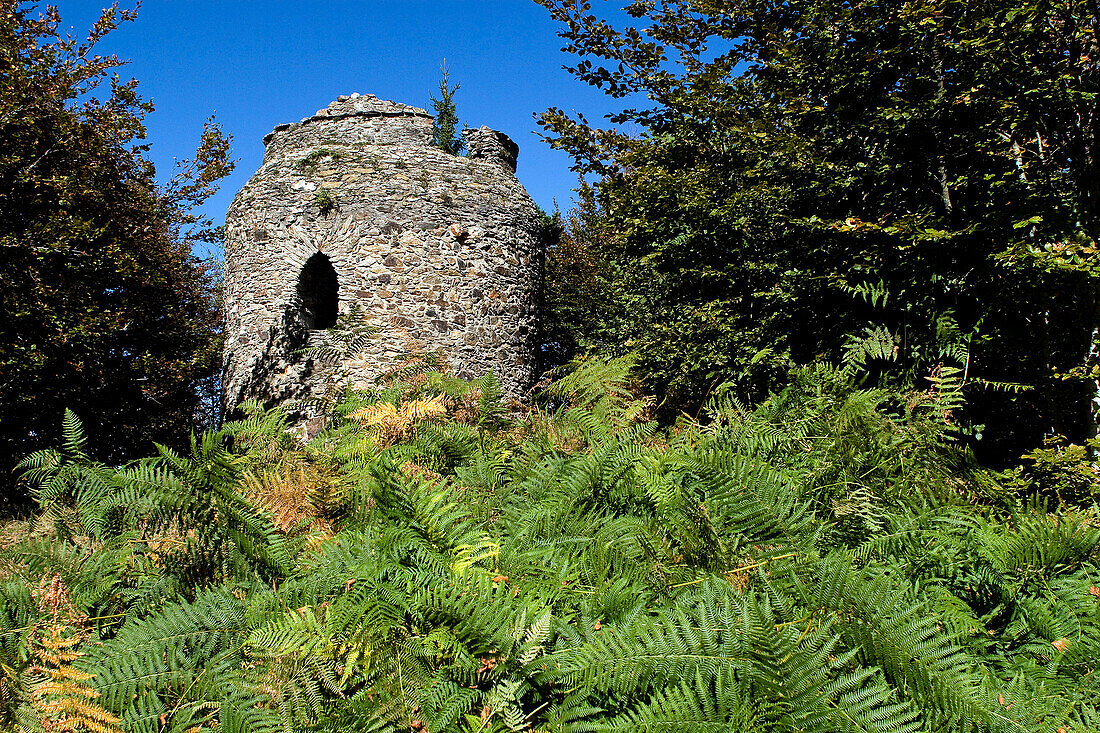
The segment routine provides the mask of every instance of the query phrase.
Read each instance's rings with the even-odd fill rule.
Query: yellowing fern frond
[[[93,675],[73,667],[71,663],[83,655],[78,648],[87,638],[86,617],[75,609],[69,591],[58,575],[44,577],[35,595],[40,612],[52,618],[31,632],[30,645],[32,656],[30,671],[45,678],[31,689],[32,708],[39,718],[41,729],[63,733],[120,733],[119,719],[95,703],[101,694],[87,683],[93,679]]]
[[[362,407],[350,413],[348,417],[369,426],[381,425],[384,421],[398,417],[398,412],[397,408],[393,403],[387,402],[380,402],[374,404]]]
[[[357,421],[368,427],[377,428],[379,442],[383,445],[387,445],[410,436],[417,423],[428,421],[437,421],[447,415],[447,409],[443,394],[427,399],[412,400],[396,405],[390,402],[381,402],[366,406],[349,413],[349,418]]]
[[[427,400],[418,400],[407,402],[402,405],[402,411],[412,421],[430,420],[445,416],[447,411],[443,401],[443,395],[439,395],[435,397]]]

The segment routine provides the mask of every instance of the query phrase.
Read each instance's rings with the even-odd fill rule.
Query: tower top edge
[[[303,125],[330,120],[354,117],[418,118],[427,119],[435,118],[424,109],[388,100],[381,99],[372,94],[353,93],[349,95],[341,95],[326,107],[296,123],[283,123],[275,126],[274,130],[263,138],[265,145],[278,133]]]

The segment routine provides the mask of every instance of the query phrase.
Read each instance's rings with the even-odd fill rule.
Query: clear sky
[[[204,210],[219,224],[233,196],[260,164],[263,152],[262,137],[278,123],[296,121],[326,106],[339,95],[359,92],[430,109],[429,97],[438,87],[440,63],[446,58],[452,81],[462,83],[455,99],[462,122],[476,127],[484,124],[508,134],[521,146],[517,175],[538,204],[549,211],[557,200],[562,209],[568,208],[576,182],[568,157],[539,140],[533,114],[552,106],[583,112],[593,121],[614,108],[614,101],[571,77],[562,67],[576,60],[559,50],[564,44],[546,10],[529,0],[144,0],[135,22],[121,25],[98,49],[132,61],[120,74],[139,79],[143,96],[154,101],[157,110],[147,118],[149,151],[162,181],[170,177],[174,158],[185,159],[194,152],[204,119],[212,113],[233,138],[233,156],[239,159],[236,170]],[[83,34],[109,0],[58,0],[64,24]],[[594,0],[596,13],[615,13],[618,3]]]

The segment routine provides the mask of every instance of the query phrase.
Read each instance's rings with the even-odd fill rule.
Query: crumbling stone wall
[[[458,158],[431,146],[432,117],[421,109],[358,94],[344,97],[298,123],[280,125],[266,137],[264,163],[234,199],[226,218],[226,291],[225,402],[228,410],[251,398],[267,405],[323,394],[331,370],[299,353],[331,319],[332,307],[345,314],[356,305],[379,330],[364,356],[345,365],[357,386],[367,386],[409,349],[439,350],[461,376],[475,377],[493,370],[510,396],[521,397],[532,381],[541,257],[538,210],[514,175],[518,147],[507,136],[484,127],[466,132],[468,156]]]

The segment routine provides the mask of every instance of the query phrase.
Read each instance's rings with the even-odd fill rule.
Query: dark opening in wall
[[[305,328],[312,330],[326,329],[335,325],[338,311],[338,282],[337,275],[328,257],[318,252],[309,258],[298,277],[297,294],[301,304],[301,320]]]

